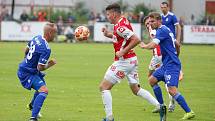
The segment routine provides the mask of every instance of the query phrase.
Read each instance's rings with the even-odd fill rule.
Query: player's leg
[[[183,119],[187,119],[194,118],[195,116],[194,112],[192,112],[185,99],[178,91],[177,88],[178,84],[179,74],[180,72],[179,71],[175,71],[171,70],[172,71],[167,71],[165,75],[165,80],[167,83],[169,94],[173,96],[173,97],[178,103],[186,113],[183,118]]]
[[[113,86],[113,85],[112,83],[104,79],[100,84],[99,89],[100,87],[100,91],[102,95],[103,105],[104,103],[104,108],[106,115],[106,119],[111,120],[109,121],[113,120],[112,104],[112,97],[110,89],[111,90]]]
[[[37,119],[37,117],[41,109],[45,99],[46,99],[46,98],[48,94],[48,88],[47,88],[45,83],[39,76],[35,75],[31,78],[33,81],[32,88],[36,90],[37,92],[38,90],[38,94],[35,99],[34,99],[32,112],[31,119]]]
[[[168,112],[173,112],[175,108],[175,101],[173,97],[168,93],[169,99],[169,100]],[[167,92],[169,92],[168,89],[167,84],[165,84],[165,89],[166,87]]]
[[[27,110],[28,108],[31,112],[33,108],[34,99],[35,100],[39,93],[40,92],[36,91],[35,92],[30,103],[27,105]],[[41,118],[42,116],[42,115],[39,111],[37,118]]]
[[[160,105],[158,101],[152,96],[150,92],[140,87],[139,83],[139,79],[137,71],[137,67],[135,66],[127,76],[126,76],[129,82],[130,87],[134,95],[135,95],[147,100],[148,102],[158,108],[160,107]]]
[[[149,83],[153,89],[155,95],[157,99],[160,104],[164,104],[163,97],[162,96],[162,92],[160,86],[158,84],[158,80],[164,80],[164,72],[162,67],[158,69],[149,77],[149,80],[148,78]]]
[[[101,94],[102,94],[102,97],[104,108],[106,115],[106,117],[101,121],[114,121],[113,113],[112,108],[112,98],[111,91],[110,91],[115,84],[121,79],[125,77],[122,77],[124,74],[124,72],[118,70],[117,65],[118,67],[117,62],[114,62],[108,69],[105,74],[104,78],[100,84],[99,86]],[[121,73],[121,76],[120,75]]]

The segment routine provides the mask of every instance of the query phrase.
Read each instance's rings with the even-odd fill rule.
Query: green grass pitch
[[[47,99],[44,104],[42,111],[43,117],[40,121],[101,121],[101,118],[105,116],[100,93],[98,89],[98,86],[103,77],[106,70],[113,60],[113,48],[111,44],[91,44],[87,43],[83,44],[67,44],[51,43],[52,53],[51,58],[56,58],[57,62],[56,66],[46,71],[46,82],[49,89],[49,94]],[[192,121],[215,121],[215,46],[199,45],[184,45],[182,48],[180,57],[183,65],[184,79],[180,84],[179,89],[196,115],[196,118]],[[25,108],[29,102],[33,94],[33,91],[28,91],[23,88],[19,82],[16,73],[19,62],[23,59],[26,43],[14,43],[0,42],[0,121],[27,121],[31,114],[31,112]],[[140,98],[133,95],[128,86],[127,80],[123,80],[122,83],[118,84],[112,89],[113,103],[113,110],[116,121],[159,121],[159,118],[158,114],[152,114],[151,111],[154,107]],[[148,64],[151,58],[151,51],[141,49],[137,46],[136,50],[139,61],[139,73],[141,86],[153,93],[152,89],[147,82],[147,72]],[[177,105],[176,110],[172,113],[168,113],[168,121],[177,121],[181,119],[184,113],[182,109]],[[160,84],[162,88],[165,102],[168,104],[168,97],[162,82]]]

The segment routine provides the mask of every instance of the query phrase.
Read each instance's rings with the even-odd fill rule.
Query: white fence
[[[1,40],[16,41],[27,41],[31,39],[32,39],[32,37],[39,34],[43,34],[43,28],[46,23],[47,22],[24,22],[20,23],[14,22],[5,21],[1,22]]]
[[[199,44],[215,44],[215,26],[198,25],[197,25],[188,25],[184,26],[184,34],[183,43]]]

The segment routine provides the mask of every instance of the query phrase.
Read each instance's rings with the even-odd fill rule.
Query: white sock
[[[175,104],[175,100],[174,99],[169,93],[167,84],[165,84],[166,90],[167,90],[170,102],[169,105],[174,105]]]
[[[110,119],[113,118],[112,105],[112,96],[110,90],[103,90],[102,93],[102,97],[103,103],[105,108],[106,118]]]
[[[139,96],[145,99],[150,103],[155,106],[158,107],[160,106],[159,102],[152,96],[150,92],[144,89],[140,88],[140,89],[137,94]]]

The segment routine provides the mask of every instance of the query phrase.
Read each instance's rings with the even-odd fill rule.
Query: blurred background
[[[92,42],[108,42],[112,41],[102,36],[100,28],[104,26],[110,26],[107,22],[104,9],[108,4],[116,2],[122,6],[124,16],[128,18],[132,22],[135,29],[135,33],[143,40],[148,41],[148,37],[145,33],[145,29],[142,24],[144,16],[148,14],[149,12],[154,11],[160,12],[160,4],[164,0],[135,0],[131,2],[128,0],[60,0],[0,0],[0,10],[1,32],[0,30],[1,37],[1,41],[26,41],[36,34],[40,34],[42,33],[41,29],[46,21],[50,21],[56,23],[58,27],[58,35],[55,41],[58,42],[76,42],[74,39],[74,30],[77,26],[82,25],[88,26],[90,30],[91,34],[89,41]],[[215,27],[214,29],[215,21],[215,0],[166,0],[169,2],[171,11],[174,12],[177,17],[180,24],[185,32],[185,37],[182,33],[182,41],[185,43],[215,44],[215,39],[213,39],[215,36]],[[8,31],[8,28],[13,28],[14,31]]]

